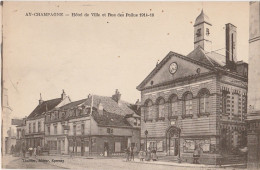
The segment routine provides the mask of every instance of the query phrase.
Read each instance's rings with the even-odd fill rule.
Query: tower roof
[[[196,19],[194,26],[196,26],[202,23],[206,23],[210,25],[212,25],[210,22],[209,17],[203,12],[203,8],[200,14]]]

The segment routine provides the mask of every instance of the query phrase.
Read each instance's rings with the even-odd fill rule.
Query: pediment
[[[158,85],[167,82],[173,81],[177,79],[198,74],[200,74],[208,72],[211,70],[209,67],[199,63],[190,59],[185,56],[175,55],[175,53],[171,52],[156,66],[156,67],[146,78],[137,88],[140,90],[144,88],[145,88]],[[170,68],[171,64],[175,66],[173,66],[173,70],[171,74]],[[174,72],[174,68],[176,67],[177,64],[177,70]],[[176,63],[174,64],[171,63]]]

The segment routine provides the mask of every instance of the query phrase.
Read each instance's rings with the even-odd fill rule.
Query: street
[[[33,168],[42,169],[72,169],[105,170],[120,170],[124,169],[131,170],[142,170],[146,169],[167,170],[178,169],[182,170],[187,169],[192,169],[196,170],[203,169],[207,170],[220,169],[224,168],[217,168],[213,166],[201,165],[184,164],[184,163],[178,165],[173,163],[171,164],[162,164],[159,162],[145,162],[141,163],[137,158],[134,162],[127,162],[122,158],[97,158],[91,159],[82,157],[72,158],[65,156],[42,156],[37,158],[25,158],[27,159],[17,158],[12,160],[3,165],[3,168],[12,169],[35,169]],[[239,169],[234,167],[225,167],[225,169]]]

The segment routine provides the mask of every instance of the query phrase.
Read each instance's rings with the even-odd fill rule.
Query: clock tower
[[[203,9],[200,14],[196,19],[194,26],[194,49],[195,49],[200,46],[203,49],[208,52],[211,52],[211,47],[212,43],[211,38],[211,28],[212,24],[211,24],[208,16],[204,14]]]

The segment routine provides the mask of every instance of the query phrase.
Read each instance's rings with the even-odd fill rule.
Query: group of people
[[[29,147],[28,149],[30,156],[32,156],[36,157],[40,155],[41,153],[41,147],[39,146],[35,147]],[[26,149],[24,149],[22,150],[23,154],[23,157],[25,157],[26,151]]]
[[[126,150],[126,161],[132,161],[130,160],[134,161],[134,157],[135,151],[136,153],[135,147],[131,146],[133,147],[128,147]]]
[[[155,149],[151,149],[150,147],[146,150],[148,151],[143,151],[143,150],[142,148],[139,152],[139,158],[141,162],[145,160],[148,161],[152,160],[155,161],[157,160],[156,150]],[[128,147],[126,150],[126,161],[132,161],[130,160],[134,161],[134,156],[136,152],[135,149],[135,147]]]

